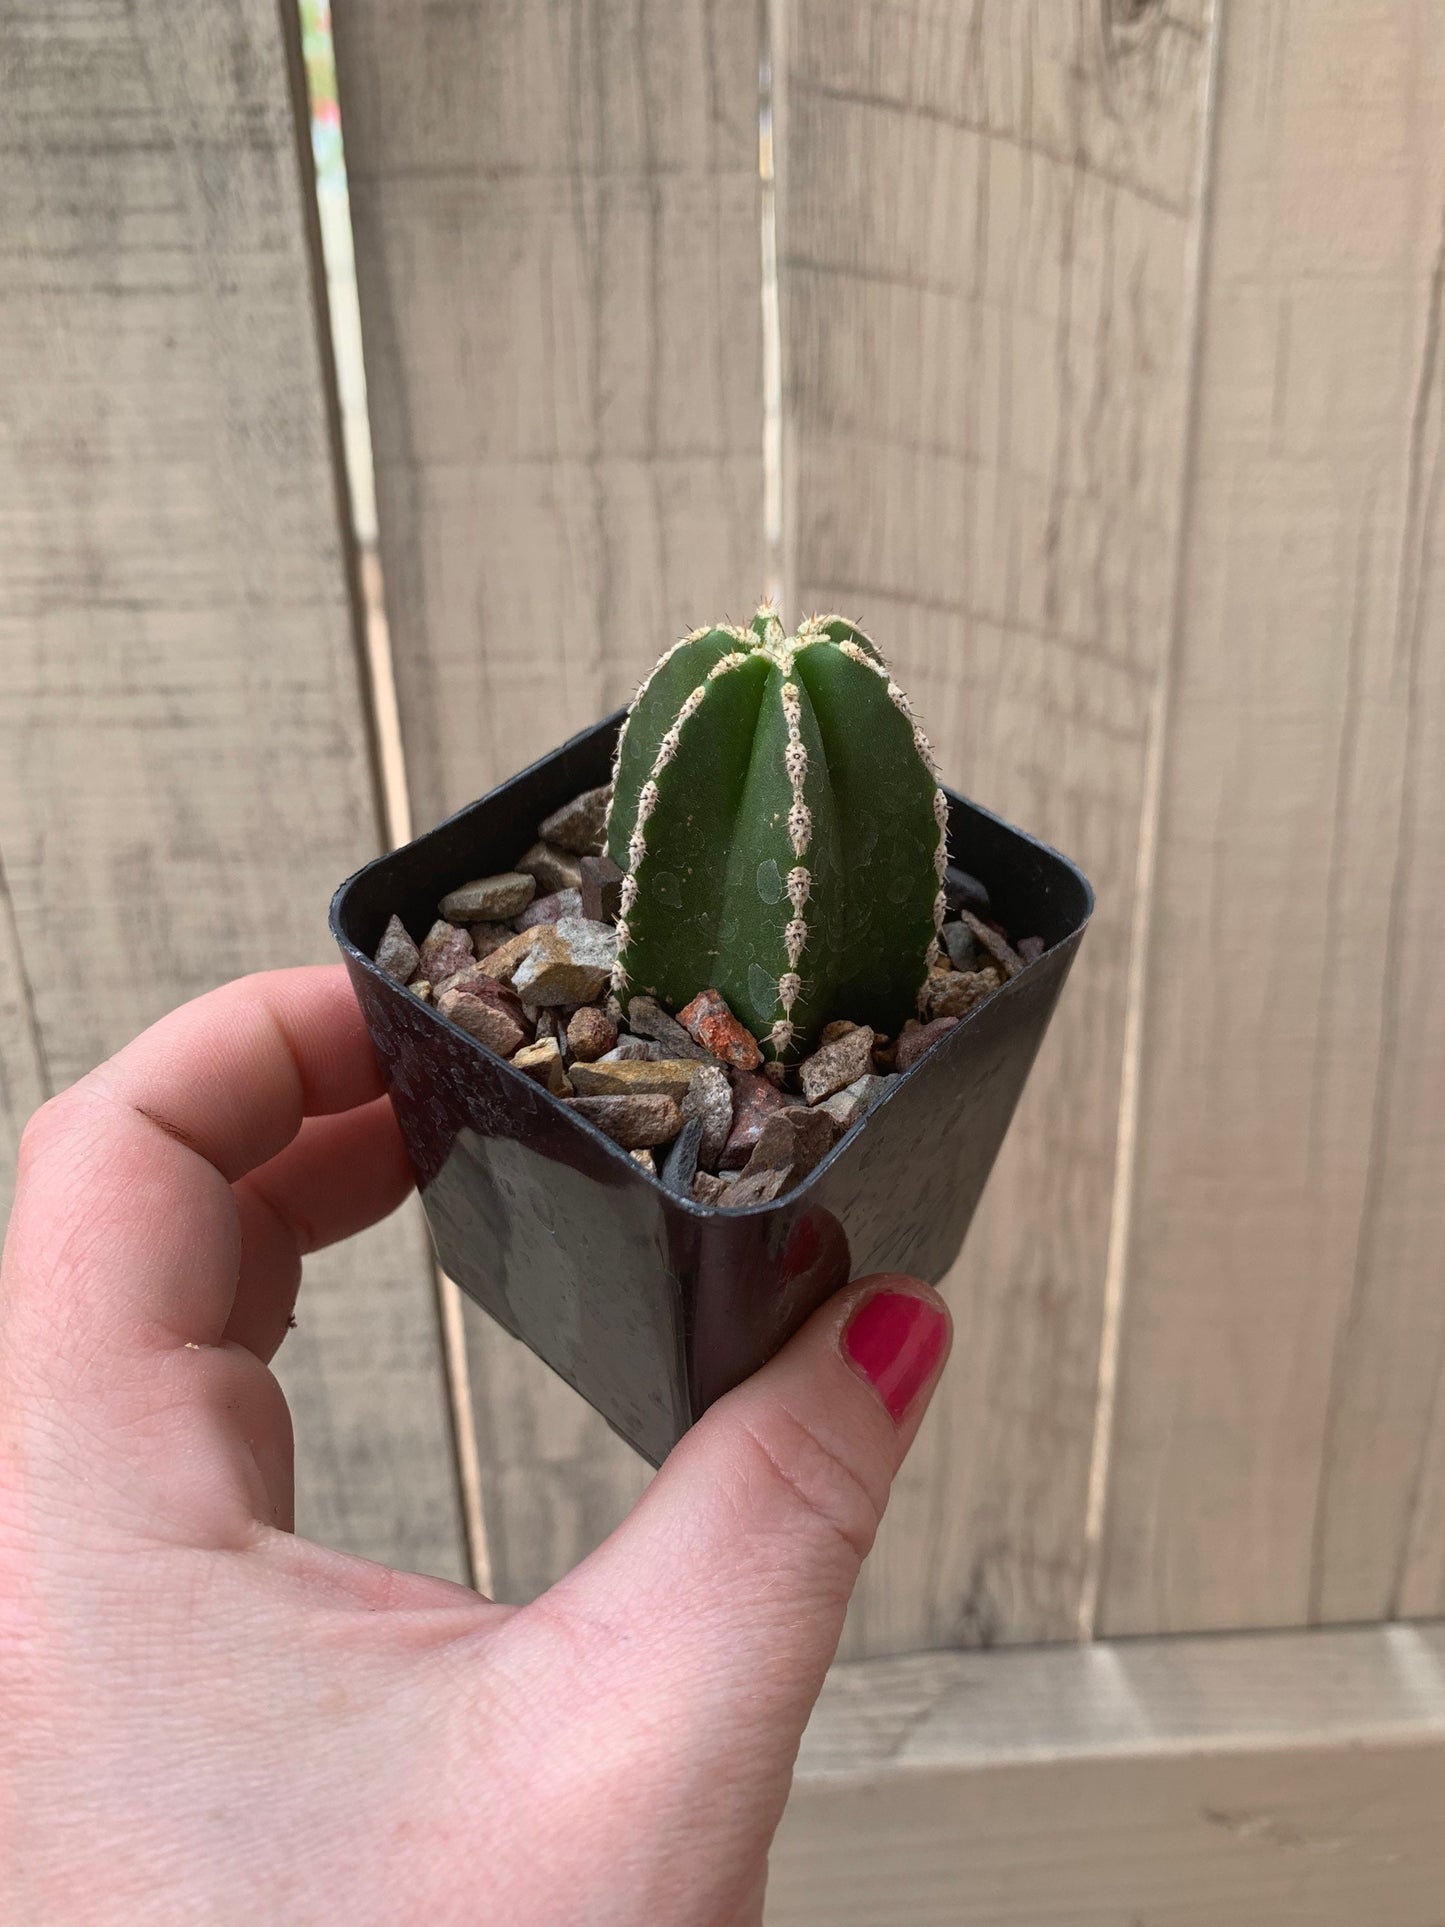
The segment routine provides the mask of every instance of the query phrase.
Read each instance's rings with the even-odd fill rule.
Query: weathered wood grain
[[[12,1198],[16,1155],[25,1120],[50,1094],[42,1040],[34,1017],[33,995],[21,950],[0,849],[0,1242],[3,1238]]]
[[[1445,19],[1427,1],[1339,0],[1306,8],[1276,1],[1225,10],[1187,561],[1163,778],[1156,896],[1145,1005],[1135,1220],[1130,1254],[1101,1623],[1108,1632],[1375,1618],[1395,1609],[1445,1328],[1439,1252],[1445,1235],[1445,1006],[1439,984],[1440,872],[1445,856],[1445,648],[1440,639],[1442,218],[1445,214]],[[1410,1595],[1437,1606],[1441,1520],[1421,1512],[1418,1573],[1434,1558],[1438,1582]]]
[[[949,1290],[959,1329],[952,1365],[895,1496],[854,1606],[847,1651],[1073,1636],[1084,1582],[1084,1528],[1112,1195],[1133,902],[1149,739],[1165,664],[1176,565],[1210,14],[1133,8],[798,0],[784,19],[780,224],[790,600],[857,615],[887,649],[936,743],[948,780],[1079,858],[1099,891],[1099,913]]]
[[[365,0],[337,11],[335,33],[354,221],[388,602],[415,817],[424,826],[623,700],[663,647],[696,620],[751,610],[761,586],[761,423],[756,9],[727,0],[580,0],[539,8],[504,0]]]
[[[336,470],[335,419],[324,360],[309,167],[296,121],[297,64],[271,0],[224,0],[175,10],[152,0],[5,0],[0,9],[4,78],[0,133],[0,654],[0,838],[8,895],[0,910],[7,1112],[65,1084],[179,1000],[252,967],[327,957],[326,906],[333,885],[378,846],[378,821]],[[463,1570],[448,1422],[423,1237],[415,1211],[308,1268],[297,1333],[281,1368],[297,1419],[301,1527],[354,1550],[459,1577]]]
[[[929,1656],[835,1668],[804,1741],[791,1800],[773,1850],[766,1917],[770,1927],[1006,1927],[1117,1927],[1146,1921],[1153,1927],[1438,1927],[1445,1904],[1437,1820],[1445,1787],[1445,1638],[1437,1626],[1231,1639],[1185,1639],[1028,1652]]]
[[[543,8],[504,0],[360,0],[336,12],[335,30],[374,444],[382,558],[413,817],[422,828],[624,700],[664,646],[697,621],[750,611],[763,585],[757,8],[729,0],[570,0]],[[527,1598],[586,1552],[632,1504],[647,1468],[539,1362],[477,1316],[467,1326],[491,1571],[500,1598]]]

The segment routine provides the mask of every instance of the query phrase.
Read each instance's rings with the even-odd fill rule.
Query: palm
[[[726,1923],[755,1919],[798,1738],[836,1641],[849,1592],[916,1414],[898,1432],[839,1359],[829,1315],[690,1435],[615,1539],[532,1607],[503,1608],[459,1586],[333,1553],[292,1535],[291,1421],[268,1363],[286,1332],[304,1249],[348,1234],[393,1207],[410,1183],[401,1144],[341,973],[296,971],[233,986],[177,1013],[41,1114],[27,1136],[0,1300],[0,1882],[5,1918],[97,1922],[453,1922]],[[821,1386],[825,1416],[798,1416]]]

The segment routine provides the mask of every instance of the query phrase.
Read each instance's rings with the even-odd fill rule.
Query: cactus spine
[[[675,1008],[714,985],[773,1056],[790,1059],[809,1047],[829,1018],[847,1017],[893,1034],[916,1009],[942,924],[947,814],[928,743],[873,643],[850,622],[834,616],[809,619],[791,639],[766,605],[748,629],[722,626],[694,631],[666,653],[639,691],[619,739],[608,833],[609,853],[625,872],[614,988],[622,1000],[644,992]]]

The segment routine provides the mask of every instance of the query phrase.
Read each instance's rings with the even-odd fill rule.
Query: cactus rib
[[[614,988],[622,1000],[643,990],[676,1007],[714,984],[773,1055],[783,1057],[808,1044],[831,1015],[845,1015],[893,1031],[912,1012],[938,945],[948,816],[926,739],[872,642],[841,617],[813,618],[790,640],[767,605],[746,631],[725,626],[694,631],[666,654],[639,691],[620,737],[608,834],[609,851],[624,870]]]

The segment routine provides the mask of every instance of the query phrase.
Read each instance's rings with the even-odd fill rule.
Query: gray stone
[[[516,931],[523,931],[543,923],[554,923],[566,917],[582,916],[582,899],[580,890],[565,889],[546,896],[535,898],[514,921]]]
[[[949,912],[956,915],[960,910],[966,909],[976,915],[987,916],[991,914],[990,896],[986,886],[977,878],[954,866],[949,866],[946,872],[944,886],[946,904]]]
[[[799,1079],[803,1094],[810,1105],[816,1104],[840,1091],[872,1070],[872,1050],[875,1034],[869,1026],[861,1025],[823,1047],[799,1065]]]
[[[614,928],[579,918],[565,918],[554,926],[537,926],[535,943],[513,973],[512,983],[524,1000],[539,1005],[576,1007],[594,1002],[608,982],[618,946]]]
[[[415,976],[421,954],[398,916],[392,915],[375,954],[375,962],[382,971],[399,983],[406,985]]]
[[[605,785],[582,793],[549,816],[538,827],[538,838],[564,851],[583,856],[597,854],[602,850],[611,785]]]
[[[889,1077],[870,1073],[861,1077],[841,1091],[821,1103],[817,1109],[833,1118],[841,1132],[852,1128],[886,1093],[893,1080]]]
[[[626,1022],[633,1034],[666,1045],[670,1056],[694,1058],[698,1062],[716,1063],[717,1059],[701,1045],[695,1042],[685,1029],[653,999],[645,996],[634,996],[628,1006]]]
[[[681,1115],[677,1102],[662,1093],[637,1095],[576,1097],[563,1101],[625,1149],[649,1148],[672,1141],[681,1127]]]
[[[432,926],[420,946],[417,974],[438,986],[472,962],[474,957],[471,940],[466,931],[440,918]]]
[[[517,862],[517,870],[534,878],[537,890],[547,894],[568,890],[580,890],[580,859],[575,855],[538,841]]]
[[[699,1155],[704,1129],[702,1117],[695,1115],[684,1119],[680,1132],[670,1147],[661,1170],[662,1181],[666,1187],[681,1196],[690,1196],[693,1178],[698,1167]]]
[[[472,880],[447,894],[438,906],[440,915],[454,923],[467,924],[483,921],[507,922],[521,913],[532,900],[538,886],[533,877],[515,871],[496,874]]]
[[[629,1036],[621,1036],[613,1047],[603,1053],[598,1062],[659,1061],[668,1058],[671,1054],[666,1046],[660,1043]]]
[[[969,926],[961,921],[944,924],[941,936],[943,945],[953,969],[960,972],[973,972],[984,967],[989,961],[988,955]]]
[[[469,926],[469,933],[477,959],[482,959],[512,938],[514,931],[510,923],[491,921],[482,921]]]
[[[1018,940],[1016,948],[1019,956],[1025,965],[1035,962],[1044,954],[1047,947],[1042,936],[1027,936]]]
[[[508,983],[512,982],[519,967],[531,953],[546,926],[538,925],[521,932],[509,932],[505,940],[479,959],[479,968],[497,981]]]
[[[717,1165],[727,1144],[733,1125],[733,1094],[727,1073],[721,1065],[698,1065],[682,1103],[683,1118],[699,1117],[703,1125],[698,1161],[710,1170]]]

